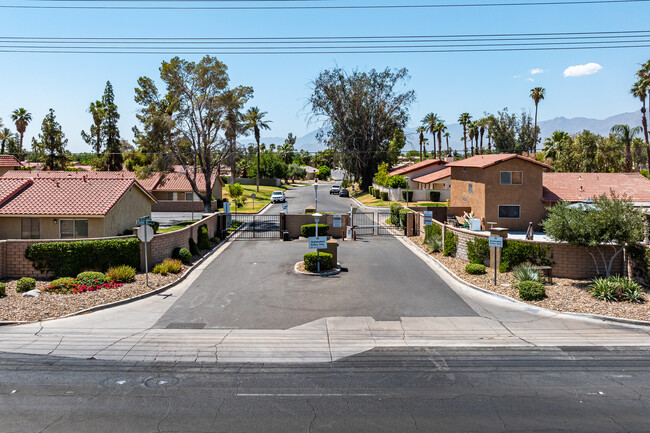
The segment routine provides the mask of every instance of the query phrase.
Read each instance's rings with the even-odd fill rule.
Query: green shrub
[[[31,244],[25,251],[25,257],[32,262],[35,269],[44,272],[51,272],[56,276],[65,276],[72,277],[85,270],[107,271],[110,267],[125,264],[138,269],[140,264],[140,241],[136,238],[127,238],[123,239],[110,239],[87,241],[53,242]]]
[[[114,267],[110,268],[106,273],[106,277],[110,280],[120,283],[125,283],[133,281],[135,279],[136,271],[133,267],[126,265],[121,265]]]
[[[550,247],[531,243],[512,241],[508,241],[502,251],[501,263],[499,269],[500,272],[507,272],[517,265],[527,262],[537,265],[552,266],[553,264],[552,260],[546,257]]]
[[[476,263],[471,263],[466,265],[465,270],[468,274],[477,275],[481,275],[486,273],[486,269],[485,265]]]
[[[413,197],[413,190],[404,190],[403,189],[402,194],[403,199],[407,201],[412,201]],[[407,193],[408,195],[408,200],[407,199]]]
[[[413,212],[409,209],[400,209],[399,214],[399,219],[400,223],[399,225],[403,227],[406,227],[406,214]]]
[[[182,266],[182,262],[180,260],[176,259],[166,258],[162,263],[167,269],[169,273],[176,273],[180,272]]]
[[[35,279],[33,278],[27,277],[23,277],[17,281],[16,287],[16,291],[20,293],[29,291],[35,289]]]
[[[159,274],[164,276],[167,275],[168,271],[168,269],[166,265],[164,264],[159,264],[155,266],[152,272],[155,274]]]
[[[535,266],[528,263],[522,263],[512,269],[512,275],[514,279],[518,282],[527,281],[534,281],[541,282],[541,274],[539,270]]]
[[[156,221],[153,221],[152,226],[154,233],[157,233],[160,227],[160,223]]]
[[[0,297],[5,297],[6,295],[6,287],[5,283],[0,283]]]
[[[518,284],[519,290],[519,295],[522,300],[529,301],[539,300],[546,297],[545,287],[542,283],[534,281],[523,281]]]
[[[373,192],[374,188],[375,187],[370,186],[372,187],[369,187],[369,194],[374,196]]]
[[[489,243],[488,239],[476,237],[473,241],[467,241],[467,252],[468,258],[471,263],[484,264],[486,260],[488,260],[490,256],[490,252]]]
[[[640,170],[640,174],[647,178],[649,178],[650,174],[650,172],[649,171],[644,169],[645,170]]]
[[[83,272],[79,274],[76,277],[79,283],[86,285],[91,286],[98,284],[102,284],[110,282],[106,275],[100,272]]]
[[[199,253],[200,252],[197,244],[191,236],[189,239],[189,250],[192,255],[198,255]]]
[[[388,201],[389,197],[388,192],[386,191],[382,191],[380,195],[380,198],[384,201]]]
[[[405,178],[401,175],[394,175],[396,176],[391,176],[389,177],[387,182],[387,186],[391,188],[405,188],[408,186]]]
[[[332,269],[333,265],[333,258],[332,254],[320,252],[319,256],[319,260],[316,252],[311,252],[304,255],[304,264],[306,271],[311,272],[317,272],[317,264],[320,260],[320,268],[321,272],[326,271]]]
[[[425,239],[425,243],[429,248],[432,252],[438,252],[442,250],[443,248],[442,240],[442,236],[439,234],[433,234],[429,236]]]
[[[611,276],[604,279],[597,277],[589,287],[589,291],[595,298],[607,301],[614,302],[623,301],[640,302],[644,302],[643,290],[639,284],[628,278],[616,276]]]
[[[380,197],[380,192],[382,192],[378,189],[373,189],[373,194],[374,198],[379,199]]]
[[[441,195],[440,191],[434,190],[429,192],[430,200],[433,202],[439,202],[440,200],[440,195]]]
[[[211,249],[211,244],[207,227],[205,224],[199,227],[198,234],[198,248],[202,250],[207,250]]]
[[[79,282],[76,278],[68,277],[61,277],[50,282],[50,284],[44,288],[45,291],[59,293],[68,293],[76,289]]]
[[[451,256],[456,254],[458,237],[457,235],[451,232],[446,232],[443,253],[444,256]]]
[[[302,226],[301,227],[301,235],[304,237],[311,237],[315,236],[316,224],[307,224]],[[325,224],[318,224],[318,236],[327,236],[329,228],[329,225]]]
[[[435,236],[441,237],[442,235],[442,229],[438,224],[434,223],[433,224],[429,226],[425,226],[425,241],[429,239],[430,237]]]
[[[390,217],[391,225],[395,226],[399,226],[400,223],[399,218],[399,213],[400,209],[402,209],[401,205],[397,203],[392,203],[390,206],[390,211],[391,219]]]
[[[178,259],[182,261],[182,263],[187,264],[191,263],[192,257],[192,255],[189,250],[188,250],[184,248],[175,248],[172,253],[172,258],[174,259]]]

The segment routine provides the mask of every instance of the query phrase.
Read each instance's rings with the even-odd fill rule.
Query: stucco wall
[[[144,216],[150,216],[152,202],[150,198],[137,187],[132,186],[113,207],[105,216],[104,231],[100,236],[116,236],[128,229],[132,229],[135,225],[136,220]]]
[[[0,239],[21,239],[21,217],[0,217]],[[50,217],[40,217],[40,239],[51,240],[59,239],[59,230],[60,218]],[[63,219],[84,220],[88,220],[88,237],[93,238],[104,237],[104,218],[88,218],[76,217],[62,217]]]

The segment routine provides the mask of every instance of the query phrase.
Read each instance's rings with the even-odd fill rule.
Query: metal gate
[[[377,228],[377,235],[404,235],[405,233],[404,220],[398,216],[392,216],[390,212],[383,211],[379,211],[377,214],[378,225]]]
[[[280,215],[237,214],[232,213],[231,218],[230,230],[235,233],[232,239],[240,240],[257,239],[281,239],[280,222]]]
[[[375,212],[370,212],[362,213],[358,212],[353,214],[352,219],[352,225],[356,235],[405,235],[405,230],[401,221],[397,220],[395,221],[391,220],[391,215],[389,211],[382,210],[378,210]]]
[[[357,236],[364,235],[374,235],[375,219],[375,214],[371,212],[361,213],[363,212],[357,212],[352,214],[352,224],[354,232]]]

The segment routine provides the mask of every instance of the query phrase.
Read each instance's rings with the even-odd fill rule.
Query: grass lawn
[[[354,196],[358,201],[367,206],[382,207],[389,207],[393,203],[397,203],[405,206],[406,202],[404,201],[386,201],[376,198],[368,193],[363,193]],[[409,202],[409,205],[419,206],[442,207],[446,206],[446,202]]]
[[[258,193],[255,185],[243,185],[244,193],[244,197],[246,198],[246,202],[244,206],[236,209],[231,204],[231,213],[256,213],[266,204],[270,202],[270,197],[273,191],[283,191],[288,189],[291,185],[284,184],[278,187],[264,186],[259,186],[260,190]],[[228,192],[228,186],[226,185],[222,190],[222,197],[227,199],[232,202]],[[255,192],[256,196],[253,209],[253,201],[250,196]]]
[[[196,222],[197,221],[185,221],[169,227],[163,228],[158,229],[158,233],[166,233],[178,230],[183,228]]]

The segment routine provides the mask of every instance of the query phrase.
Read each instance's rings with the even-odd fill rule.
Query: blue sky
[[[417,101],[411,108],[411,125],[415,125],[427,112],[435,112],[449,123],[455,123],[460,113],[466,111],[475,116],[507,107],[512,111],[534,108],[529,95],[531,87],[546,87],[546,98],[540,105],[539,120],[560,116],[601,118],[638,109],[638,102],[628,94],[638,65],[650,58],[648,48],[627,49],[481,53],[322,54],[314,55],[217,55],[228,66],[232,84],[252,85],[256,93],[249,105],[258,105],[273,122],[269,136],[303,135],[316,127],[307,123],[308,110],[305,106],[310,93],[309,84],[322,70],[336,66],[360,70],[407,67],[411,76],[408,86],[416,91]],[[3,16],[0,36],[96,37],[221,37],[430,35],[571,32],[644,30],[643,22],[632,17],[649,15],[650,3],[476,8],[361,10],[187,11],[62,10],[0,9]],[[24,140],[28,147],[48,109],[53,108],[69,140],[68,149],[74,152],[91,150],[80,137],[80,130],[90,128],[91,117],[87,110],[90,102],[100,98],[107,80],[112,81],[121,118],[119,126],[123,137],[131,140],[137,106],[132,100],[137,77],[144,75],[157,79],[159,64],[173,55],[0,53],[0,118],[12,128],[10,114],[16,107],[24,107],[34,115]],[[564,77],[567,67],[596,63],[601,69],[590,75]],[[0,5],[19,4],[49,4],[45,1],[0,0]],[[443,3],[439,0],[405,0],[404,4]],[[380,4],[381,0],[357,0],[355,4]],[[189,60],[199,60],[202,55],[181,55]],[[323,4],[347,4],[332,0]],[[387,4],[400,4],[396,1],[383,0]]]

